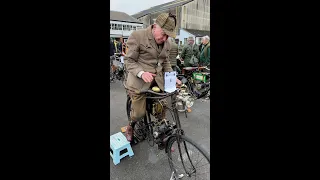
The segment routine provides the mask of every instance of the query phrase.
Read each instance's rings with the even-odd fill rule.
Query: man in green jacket
[[[184,66],[186,67],[195,66],[195,65],[190,64],[191,57],[194,55],[195,57],[199,59],[200,54],[199,49],[199,47],[194,43],[194,39],[191,35],[188,39],[188,44],[184,46],[182,51],[181,54],[181,58],[182,58],[184,62]]]
[[[200,60],[199,62],[201,66],[206,66],[210,64],[210,40],[209,36],[204,36],[202,39],[202,46],[200,56]]]

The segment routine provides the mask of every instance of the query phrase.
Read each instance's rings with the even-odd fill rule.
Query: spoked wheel
[[[146,126],[147,119],[146,115],[145,117],[136,122],[134,126],[133,127],[133,134],[135,138],[139,141],[141,141],[147,139],[150,146],[150,143],[154,144],[153,137],[153,130],[151,126]],[[127,95],[127,100],[126,107],[128,120],[130,121],[131,111],[131,106],[132,102],[130,97],[131,96]]]
[[[135,123],[134,128],[133,127],[134,132],[133,134],[136,139],[137,137],[137,139],[139,142],[145,140],[146,138],[146,136],[144,130],[144,125],[143,121],[137,121],[139,122]]]
[[[149,146],[153,147],[154,145],[154,140],[153,131],[153,127],[151,124],[147,127],[146,128],[146,138],[148,141]],[[146,125],[148,122],[151,122],[150,113],[147,112],[147,114],[148,120],[146,119],[144,119],[148,121],[146,121],[145,122]]]
[[[113,82],[115,78],[114,76],[115,76],[113,71],[113,67],[111,65],[110,68],[110,82]]]
[[[198,145],[189,138],[185,136],[180,136],[179,144],[177,141],[177,136],[173,136],[169,141],[167,145],[168,158],[170,167],[172,172],[171,180],[175,179],[177,180],[181,178],[185,179],[210,180],[210,159],[208,154]]]

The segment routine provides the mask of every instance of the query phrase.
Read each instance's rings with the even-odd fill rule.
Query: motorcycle
[[[184,64],[182,59],[178,56],[177,59],[177,77],[182,83],[182,84],[179,89],[179,94],[177,97],[178,103],[176,104],[180,107],[178,108],[180,112],[186,112],[186,110],[192,106],[195,100],[207,96],[207,98],[210,98],[210,70],[207,66],[189,67],[184,67],[183,64]]]

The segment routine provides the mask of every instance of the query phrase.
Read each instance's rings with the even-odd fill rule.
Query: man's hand
[[[155,76],[157,75],[149,72],[144,72],[141,77],[145,82],[152,82],[154,78],[154,76]]]
[[[176,82],[179,86],[181,83],[181,82],[177,77]]]

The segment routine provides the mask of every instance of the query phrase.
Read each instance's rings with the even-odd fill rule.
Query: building
[[[180,38],[180,32],[185,33],[181,29],[192,31],[196,30],[197,31],[204,31],[200,34],[211,35],[206,33],[210,32],[210,0],[176,0],[171,2],[152,7],[146,10],[140,12],[133,15],[132,16],[138,20],[143,23],[144,27],[146,27],[154,23],[159,14],[171,12],[173,14],[177,17],[177,27],[176,31],[177,37],[175,38],[180,40],[178,41],[184,43],[184,37]]]
[[[126,41],[133,31],[143,28],[143,23],[140,22],[136,19],[132,17],[125,13],[116,11],[110,11],[110,37],[112,37],[118,39],[121,37],[123,37],[124,41]]]

